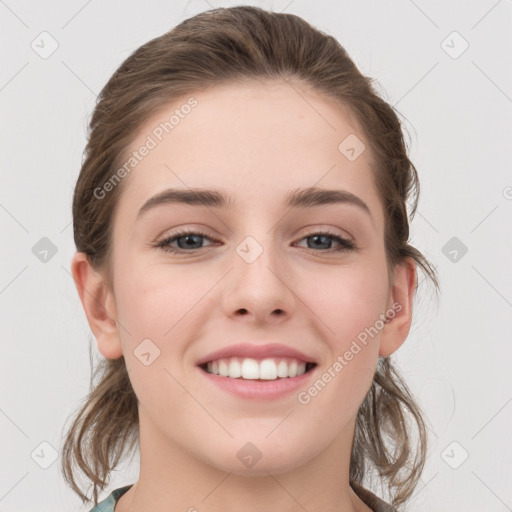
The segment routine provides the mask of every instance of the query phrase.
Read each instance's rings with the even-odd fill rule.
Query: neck
[[[212,512],[258,512],[265,509],[283,512],[295,512],[300,509],[315,512],[325,511],[362,512],[371,511],[349,487],[349,466],[355,418],[325,450],[314,457],[283,471],[283,467],[265,467],[263,458],[253,467],[251,473],[242,475],[231,471],[224,471],[196,457],[162,436],[141,413],[140,416],[140,478],[117,502],[114,512],[164,512],[183,511],[194,512],[205,510]]]

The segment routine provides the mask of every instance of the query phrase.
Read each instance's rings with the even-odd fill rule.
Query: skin
[[[216,86],[194,95],[199,104],[127,175],[113,221],[113,290],[108,289],[105,275],[92,269],[83,253],[74,254],[71,271],[100,353],[107,358],[125,357],[130,379],[139,401],[141,466],[139,480],[117,503],[116,512],[187,510],[256,512],[265,509],[292,512],[302,507],[310,512],[334,510],[349,512],[370,510],[349,487],[349,462],[357,411],[371,385],[378,357],[393,354],[406,339],[411,323],[411,306],[416,277],[412,263],[398,265],[389,276],[384,245],[384,213],[371,171],[372,157],[367,141],[355,120],[318,92],[281,81]],[[199,372],[194,362],[216,349],[245,341],[257,344],[276,341],[294,347],[314,357],[323,373],[357,336],[395,303],[402,309],[306,406],[299,403],[296,392],[275,400],[246,400],[214,388]],[[174,204],[160,205],[137,220],[137,212],[147,199],[170,187],[209,187],[221,189],[233,197],[232,210]],[[282,203],[292,189],[314,186],[349,191],[367,203],[371,216],[352,204],[334,204],[286,211]],[[152,245],[176,232],[178,227],[205,230],[210,238],[200,238],[188,253],[174,255]],[[186,102],[187,97],[163,108],[141,128],[130,149],[139,149],[153,129]],[[356,251],[332,252],[340,245],[334,240],[321,241],[318,249],[307,235],[327,229],[356,243]],[[354,161],[349,161],[337,147],[350,134],[356,134],[368,148]],[[161,354],[147,367],[134,355],[135,348],[147,337],[159,348]],[[252,264],[242,260],[235,248],[249,235],[264,249]],[[263,456],[251,469],[240,462],[236,453],[248,442],[252,442]]]

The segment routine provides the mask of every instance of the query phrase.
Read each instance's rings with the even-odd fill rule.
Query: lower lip
[[[235,379],[206,372],[203,368],[198,367],[199,372],[203,375],[213,384],[224,390],[242,398],[251,399],[274,399],[282,397],[296,391],[308,381],[317,368],[317,366],[297,377],[279,379],[266,381],[255,380]]]

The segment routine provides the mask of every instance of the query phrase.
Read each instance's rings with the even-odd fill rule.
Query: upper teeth
[[[274,380],[278,378],[295,377],[304,374],[306,370],[306,362],[288,358],[268,358],[260,361],[252,358],[244,358],[230,357],[207,362],[207,371],[221,376],[233,378],[252,379]]]

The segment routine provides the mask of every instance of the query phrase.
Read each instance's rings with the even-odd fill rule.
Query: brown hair
[[[394,109],[376,94],[371,79],[361,73],[336,39],[316,29],[298,16],[271,12],[247,5],[206,11],[184,21],[172,30],[142,45],[124,61],[101,91],[90,122],[88,140],[73,199],[74,238],[77,251],[86,253],[93,267],[104,272],[108,282],[112,286],[110,258],[113,213],[123,189],[122,182],[99,201],[94,192],[109,179],[124,160],[126,150],[144,123],[163,106],[180,97],[216,84],[234,83],[245,80],[282,79],[304,84],[332,99],[355,115],[368,141],[377,165],[374,173],[385,213],[385,243],[389,268],[412,258],[437,288],[436,272],[418,250],[408,244],[409,226],[406,201],[411,199],[410,216],[414,215],[418,199],[419,187],[416,169],[408,157],[400,122]],[[371,469],[386,481],[392,505],[398,508],[409,499],[420,477],[425,462],[427,435],[422,413],[388,356],[379,359],[371,388],[360,407],[357,419],[350,465],[350,481],[362,484]],[[90,501],[77,484],[74,465],[93,483],[93,500],[98,503],[98,492],[107,486],[110,473],[117,465],[122,455],[134,447],[138,436],[138,403],[127,373],[124,358],[100,360],[95,373],[100,381],[94,386],[92,374],[89,395],[77,414],[65,438],[61,458],[64,477],[83,502]],[[410,430],[413,423],[417,436]]]

